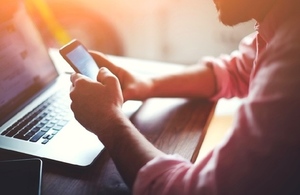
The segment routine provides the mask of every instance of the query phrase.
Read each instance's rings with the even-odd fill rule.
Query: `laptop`
[[[24,5],[8,1],[9,6],[6,9],[3,5],[0,17],[0,148],[8,150],[79,166],[87,166],[91,164],[103,149],[103,145],[94,134],[88,131],[76,121],[70,108],[69,90],[70,88],[70,75],[61,73],[57,69],[55,65],[52,61],[47,49],[43,42],[39,33],[30,18],[27,14]]]

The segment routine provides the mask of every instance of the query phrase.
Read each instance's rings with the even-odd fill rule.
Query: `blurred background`
[[[224,26],[220,23],[212,0],[100,0],[26,0],[27,5],[30,12],[48,45],[52,47],[60,47],[72,38],[76,38],[80,40],[90,49],[95,49],[108,54],[144,59],[185,64],[190,64],[195,63],[203,56],[209,55],[214,56],[218,56],[223,53],[228,53],[237,48],[240,39],[253,31],[254,22],[253,21],[233,27],[228,27]]]

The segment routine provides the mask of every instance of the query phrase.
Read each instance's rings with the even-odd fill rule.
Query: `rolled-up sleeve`
[[[218,58],[214,58],[206,57],[201,61],[208,66],[213,69],[215,76],[217,87],[217,93],[210,99],[217,100],[221,98],[243,97],[247,96],[249,87],[249,83],[250,77],[256,54],[256,41],[257,31],[245,37],[239,44],[239,49],[231,53],[231,55],[222,55]]]

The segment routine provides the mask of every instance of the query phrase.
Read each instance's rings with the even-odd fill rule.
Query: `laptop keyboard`
[[[46,144],[67,124],[71,117],[72,113],[69,107],[70,101],[68,98],[68,94],[62,90],[61,90],[50,97],[39,105],[33,110],[15,123],[3,132],[2,131],[1,135],[27,141],[33,142],[37,142],[42,144]]]

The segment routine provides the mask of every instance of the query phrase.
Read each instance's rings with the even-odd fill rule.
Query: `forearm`
[[[214,73],[210,67],[202,65],[197,64],[186,68],[183,71],[166,76],[156,77],[152,79],[152,85],[151,89],[149,93],[149,97],[203,97],[208,98],[215,94],[216,90],[216,83]]]
[[[101,132],[98,136],[99,138],[105,146],[113,160],[118,170],[126,183],[130,188],[132,187],[138,172],[146,163],[154,158],[154,157],[164,155],[164,154],[153,146],[134,126],[123,114],[119,112],[110,123],[106,127],[102,128]]]

